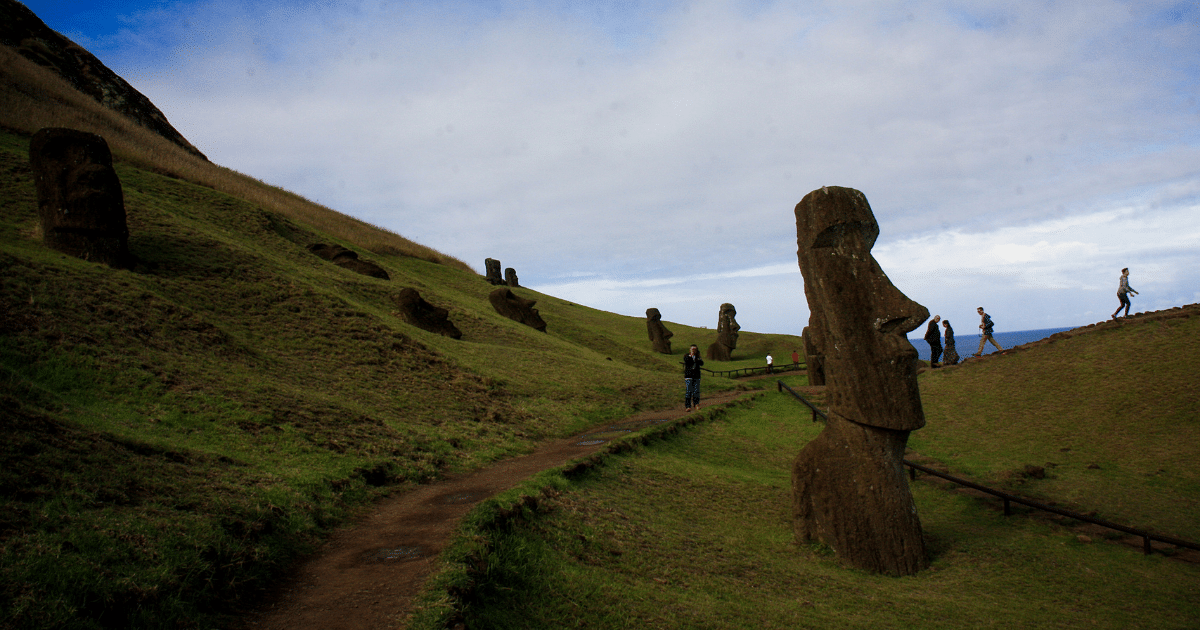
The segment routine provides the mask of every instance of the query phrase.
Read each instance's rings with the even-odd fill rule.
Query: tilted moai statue
[[[717,341],[708,347],[706,357],[711,360],[730,361],[732,352],[735,348],[740,328],[735,319],[736,311],[732,304],[724,303],[720,308],[717,330]]]
[[[817,329],[811,326],[806,326],[802,331],[802,336],[805,346],[806,361],[808,382],[809,386],[825,386],[824,357],[821,349],[822,345],[818,339]]]
[[[510,287],[520,287],[517,275],[515,269],[510,267],[505,269],[505,284]]]
[[[368,260],[360,259],[357,253],[339,245],[333,244],[316,243],[308,246],[308,250],[312,253],[339,266],[363,275],[384,280],[390,280],[390,276],[382,267]]]
[[[857,568],[893,575],[910,575],[928,566],[922,530],[902,464],[908,433],[925,425],[914,365],[917,352],[905,336],[930,316],[926,308],[910,300],[892,284],[870,253],[879,228],[864,194],[854,189],[825,186],[806,195],[795,209],[799,261],[811,316],[809,323],[823,349],[829,411],[826,429],[801,450],[793,466],[793,527],[797,541],[820,540],[835,550],[839,557]]]
[[[674,334],[667,329],[661,320],[661,314],[657,308],[649,308],[646,312],[648,333],[653,349],[657,352],[665,354],[671,354],[671,348],[670,339]]]
[[[44,244],[52,249],[86,260],[103,263],[113,267],[129,267],[133,261],[128,250],[128,231],[121,184],[112,166],[111,153],[103,137],[90,133],[66,128],[44,128],[35,133],[30,142],[30,155],[38,202],[38,211]]]
[[[508,318],[536,329],[542,332],[546,331],[546,324],[534,306],[537,301],[517,296],[509,287],[501,287],[492,291],[489,295],[489,301],[498,313]]]
[[[486,280],[493,285],[502,285],[504,282],[501,276],[501,264],[499,260],[489,258],[485,258]]]
[[[427,331],[456,339],[461,339],[462,333],[448,318],[449,311],[431,304],[422,298],[414,288],[402,288],[399,293],[393,296],[393,300],[397,306],[402,317],[407,323]]]

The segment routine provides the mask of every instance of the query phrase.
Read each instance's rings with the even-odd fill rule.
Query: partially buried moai
[[[546,332],[546,322],[541,318],[537,309],[533,308],[537,301],[516,295],[509,287],[500,287],[492,291],[489,295],[489,300],[495,310],[500,314],[508,318],[531,327],[542,332]]]
[[[674,335],[671,331],[665,327],[661,320],[661,314],[657,308],[649,308],[646,312],[648,334],[654,351],[665,354],[671,354],[671,347],[670,338]]]
[[[498,260],[490,258],[485,258],[485,277],[488,282],[493,285],[503,285],[504,281],[501,275],[501,262]]]
[[[735,322],[736,310],[732,304],[725,303],[720,306],[717,329],[717,341],[708,347],[706,355],[709,360],[730,361],[732,353],[736,346],[740,326]]]
[[[858,190],[828,186],[807,194],[795,209],[799,263],[811,316],[809,325],[822,347],[829,411],[826,429],[801,450],[793,465],[793,529],[798,542],[819,540],[832,548],[847,563],[864,570],[894,575],[910,575],[928,566],[922,530],[902,464],[908,433],[925,425],[916,376],[916,351],[905,336],[929,317],[928,311],[895,288],[870,253],[879,229],[865,196]]]
[[[67,128],[44,128],[35,133],[30,142],[30,155],[38,202],[38,211],[44,244],[52,249],[86,260],[103,263],[113,267],[128,267],[132,261],[128,248],[128,231],[121,184],[113,168],[110,150],[102,136]]]

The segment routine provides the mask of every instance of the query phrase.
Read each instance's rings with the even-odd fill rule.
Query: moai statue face
[[[720,308],[718,326],[718,343],[725,346],[730,349],[735,349],[740,328],[735,319],[736,314],[736,310],[732,304],[724,303]]]
[[[542,332],[546,331],[546,322],[541,318],[537,309],[533,308],[537,301],[518,296],[509,287],[502,287],[492,291],[489,295],[489,300],[495,310],[500,314],[508,318],[536,329]]]
[[[905,336],[929,317],[927,308],[911,300],[893,285],[870,253],[880,230],[865,196],[857,189],[827,187],[810,192],[796,207],[798,258],[810,312],[810,325],[818,329],[825,356],[825,374],[829,388],[830,410],[855,423],[896,430],[915,430],[925,425],[916,377],[916,351]]]
[[[657,308],[650,308],[646,310],[647,326],[649,338],[655,351],[666,354],[671,354],[670,338],[674,335],[671,331],[665,327],[661,320],[661,314]]]

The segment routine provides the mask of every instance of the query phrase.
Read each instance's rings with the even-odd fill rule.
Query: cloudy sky
[[[213,160],[458,257],[482,272],[484,257],[497,258],[530,288],[605,310],[637,316],[656,306],[666,320],[713,328],[721,302],[733,302],[744,330],[799,333],[809,317],[797,264],[793,207],[805,194],[826,184],[863,190],[882,227],[874,254],[898,288],[967,332],[976,325],[975,306],[985,306],[1001,331],[1082,325],[1111,316],[1120,268],[1130,266],[1136,311],[1200,302],[1200,8],[1195,1],[1123,2],[1105,0],[1002,2],[540,1],[228,0],[24,0],[47,24],[83,45],[155,102],[182,133]]]

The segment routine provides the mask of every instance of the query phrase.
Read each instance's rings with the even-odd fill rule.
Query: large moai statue
[[[121,183],[112,166],[111,153],[104,139],[96,134],[66,128],[44,128],[35,133],[30,142],[30,155],[38,202],[38,211],[44,244],[49,248],[86,260],[103,263],[113,267],[128,267],[133,262],[128,250],[128,230]]]
[[[456,339],[461,339],[462,333],[448,318],[449,311],[431,304],[422,298],[416,289],[405,287],[392,298],[398,309],[401,316],[407,323],[427,331]]]
[[[822,345],[818,339],[817,329],[811,326],[807,326],[801,331],[805,347],[808,384],[812,386],[825,386],[824,358]]]
[[[493,285],[502,285],[504,282],[501,276],[501,264],[499,260],[489,258],[485,258],[486,280]]]
[[[665,354],[671,354],[671,347],[670,338],[674,335],[671,331],[665,327],[661,320],[661,314],[657,308],[650,308],[646,311],[648,335],[654,351]]]
[[[732,352],[735,348],[740,328],[735,319],[736,311],[732,304],[724,303],[720,308],[717,329],[717,341],[708,347],[706,357],[711,360],[730,361]]]
[[[495,310],[500,314],[508,318],[536,329],[542,332],[546,331],[546,324],[537,310],[533,308],[537,301],[517,296],[509,287],[501,287],[492,291],[489,295],[489,300]]]
[[[795,209],[799,261],[810,311],[810,327],[820,331],[817,338],[823,349],[829,411],[826,429],[802,449],[793,465],[793,529],[798,542],[819,540],[831,547],[846,563],[865,570],[894,575],[909,575],[929,566],[921,526],[902,465],[908,433],[925,425],[914,361],[918,353],[905,337],[930,315],[925,307],[910,300],[892,284],[870,253],[879,228],[864,194],[854,189],[827,186],[806,195]]]
[[[519,280],[514,268],[505,268],[505,280],[504,284],[510,287],[519,287]]]

